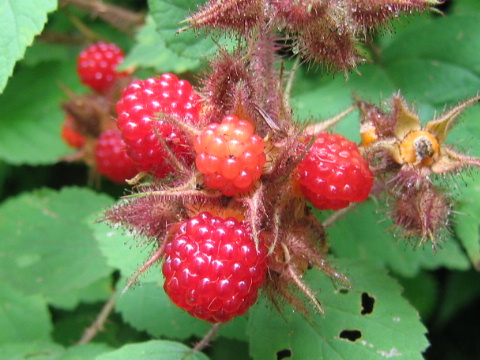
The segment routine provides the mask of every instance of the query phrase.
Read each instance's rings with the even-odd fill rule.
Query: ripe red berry
[[[339,134],[332,134],[323,132],[318,135],[308,153],[297,166],[297,172],[303,194],[315,207],[322,210],[327,209],[337,210],[348,206],[350,202],[360,202],[367,199],[373,184],[374,176],[367,161],[362,158],[356,144]]]
[[[118,117],[117,123],[127,147],[127,153],[142,171],[151,172],[155,177],[162,178],[169,174],[173,170],[167,159],[167,155],[162,145],[158,140],[158,136],[162,136],[166,143],[179,159],[188,165],[193,163],[194,158],[193,151],[184,134],[169,123],[155,120],[158,113],[172,114],[189,123],[194,124],[199,121],[201,105],[200,97],[194,91],[190,83],[185,80],[180,80],[174,75],[166,73],[156,78],[135,81],[122,91],[122,95],[116,106]]]
[[[178,231],[173,240],[166,245],[165,252],[166,259],[163,265],[163,273],[165,278],[164,287],[166,293],[177,306],[189,312],[192,316],[212,322],[225,322],[236,316],[244,314],[256,301],[259,288],[265,281],[268,264],[265,246],[261,238],[258,252],[251,234],[243,224],[232,218],[222,219],[207,212],[203,212],[181,224]]]
[[[108,90],[117,77],[128,75],[128,72],[117,72],[116,69],[119,63],[123,61],[124,57],[124,53],[116,44],[112,43],[99,42],[89,46],[79,54],[77,64],[77,69],[81,82],[96,91],[102,93]]]
[[[99,173],[105,176],[111,180],[118,183],[122,183],[136,175],[138,171],[135,165],[130,158],[126,155],[125,144],[118,130],[113,129],[111,130],[107,130],[100,135],[95,147],[95,157],[96,167]]]
[[[65,120],[61,128],[61,137],[69,146],[77,149],[81,149],[85,145],[86,139],[82,134],[77,131],[76,132],[74,120],[70,115],[66,115]]]
[[[194,147],[197,154],[196,163],[197,168],[203,175],[204,182],[209,188],[221,190],[224,195],[230,196],[237,193],[246,192],[252,188],[254,181],[260,178],[266,159],[264,151],[265,146],[264,142],[259,136],[254,134],[254,128],[252,124],[235,116],[231,115],[225,117],[221,124],[213,123],[208,125],[195,140]]]

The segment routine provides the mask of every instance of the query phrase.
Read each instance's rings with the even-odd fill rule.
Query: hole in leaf
[[[284,349],[282,350],[281,350],[276,353],[277,359],[278,360],[286,359],[291,357],[292,353],[290,349]]]
[[[358,330],[343,330],[339,335],[340,338],[348,340],[352,342],[354,342],[360,338],[361,338],[362,335],[360,331]]]
[[[361,303],[362,306],[361,313],[363,315],[371,314],[373,311],[375,301],[376,300],[367,293],[365,291],[363,294],[362,292]]]

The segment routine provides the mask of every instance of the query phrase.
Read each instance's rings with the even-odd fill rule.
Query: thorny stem
[[[325,315],[325,312],[322,306],[314,294],[305,283],[303,283],[300,279],[295,273],[294,269],[289,264],[290,259],[290,255],[288,249],[285,244],[281,244],[284,251],[286,262],[286,270],[289,277],[299,289],[311,302],[318,311],[323,315]]]
[[[294,62],[287,81],[285,87],[283,98],[284,105],[286,109],[289,109],[289,107],[291,92],[296,71],[300,66],[300,56],[297,56]]]
[[[304,132],[306,135],[315,136],[317,135],[326,129],[331,127],[337,123],[350,113],[357,108],[357,105],[353,105],[348,108],[339,114],[331,118],[324,121],[307,126]]]
[[[188,135],[191,140],[195,137],[200,135],[201,131],[196,127],[185,122],[170,114],[162,113],[158,113],[156,114],[158,122],[159,121],[163,121],[168,123],[176,127]]]
[[[165,151],[167,154],[167,161],[174,167],[175,171],[175,173],[185,175],[183,174],[187,174],[191,173],[191,170],[187,169],[185,165],[181,162],[172,150],[163,137],[159,134],[158,129],[154,126],[153,125],[153,129],[158,141],[159,141],[162,147]]]
[[[106,3],[100,0],[61,0],[61,6],[71,4],[77,7],[103,19],[104,20],[120,30],[130,35],[134,34],[134,28],[140,26],[144,23],[145,19],[144,15],[136,13],[115,5]]]
[[[126,293],[127,290],[131,288],[131,287],[136,281],[141,274],[150,268],[153,264],[161,259],[164,253],[164,251],[167,241],[164,241],[161,246],[148,261],[143,264],[141,268],[137,270],[133,276],[128,280],[128,282],[122,291],[122,295]]]
[[[350,203],[347,207],[339,210],[334,213],[325,220],[322,223],[323,228],[326,228],[330,226],[350,211],[356,207],[356,203]]]
[[[219,322],[212,325],[211,329],[208,332],[202,339],[202,340],[195,345],[192,349],[191,352],[186,355],[183,359],[184,359],[189,356],[190,356],[191,353],[198,352],[204,349],[209,343],[212,339],[217,333],[218,331],[224,324]]]
[[[76,344],[81,345],[89,343],[97,334],[100,331],[104,330],[104,324],[114,309],[116,298],[116,292],[114,291],[110,298],[104,305],[101,311],[91,326],[85,329],[84,333],[82,337]]]
[[[77,17],[73,15],[69,12],[67,10],[67,17],[85,38],[93,42],[99,41],[101,39],[100,35],[91,30]]]

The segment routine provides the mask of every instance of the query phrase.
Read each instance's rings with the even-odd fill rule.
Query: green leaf
[[[436,254],[427,243],[423,248],[414,249],[407,240],[394,238],[389,228],[392,224],[391,219],[386,219],[386,215],[377,214],[377,207],[373,202],[369,201],[358,205],[355,210],[351,211],[334,224],[331,228],[327,228],[328,239],[332,250],[339,258],[363,259],[378,266],[386,266],[402,276],[409,277],[415,276],[422,268],[431,270],[443,267],[460,270],[465,270],[469,268],[469,261],[456,241],[445,233],[446,240]]]
[[[74,346],[67,348],[65,352],[60,356],[59,356],[57,360],[94,360],[100,355],[108,352],[112,350],[110,347],[104,344],[96,343],[89,343],[89,344]]]
[[[92,303],[107,300],[112,294],[112,280],[109,276],[98,280],[80,289],[73,289],[67,293],[63,293],[53,296],[49,300],[49,304],[54,307],[66,310],[72,310],[81,303]]]
[[[126,234],[120,229],[115,229],[104,223],[94,222],[94,219],[98,220],[100,216],[91,219],[89,225],[93,232],[99,248],[106,259],[108,265],[113,268],[120,270],[121,274],[127,278],[133,275],[153,253],[155,246],[153,241],[144,244],[141,240],[137,239],[131,234]],[[154,281],[158,280],[158,274],[152,271],[148,271],[141,276],[140,280],[145,281]]]
[[[420,272],[415,278],[404,278],[402,277],[398,279],[400,283],[404,288],[403,296],[419,311],[421,318],[425,321],[430,319],[434,312],[439,301],[439,288],[438,279],[434,277],[434,275],[428,272]]]
[[[2,258],[0,265],[0,279],[27,294],[43,294],[46,299],[64,294],[76,289],[81,289],[98,280],[106,277],[111,271],[98,248],[92,233],[88,226],[82,222],[88,215],[99,211],[104,207],[112,204],[112,199],[88,189],[72,188],[65,188],[58,192],[47,189],[21,195],[4,202],[0,208],[0,232],[2,236],[0,251]]]
[[[398,356],[410,360],[423,359],[421,354],[429,344],[425,336],[426,329],[420,321],[416,311],[401,295],[401,289],[397,282],[387,276],[385,271],[362,262],[352,261],[342,261],[340,268],[347,269],[353,285],[353,290],[341,291],[333,286],[331,280],[317,271],[309,271],[305,281],[310,284],[314,291],[319,291],[318,297],[325,309],[325,317],[314,313],[308,321],[289,307],[283,308],[283,317],[270,307],[266,307],[263,301],[252,309],[249,320],[250,352],[254,359],[269,360],[277,360],[276,353],[282,350],[289,350],[293,359],[343,360],[348,359],[377,360]]]
[[[57,8],[57,0],[25,0],[21,1],[9,0],[0,0],[0,32],[2,35],[0,38],[0,94],[4,89],[8,79],[12,74],[15,62],[23,57],[26,47],[32,44],[34,36],[41,32],[47,20],[47,14]]]
[[[123,320],[138,330],[146,331],[150,334],[156,337],[165,336],[176,339],[186,339],[194,335],[201,337],[208,332],[210,327],[207,322],[194,318],[173,304],[163,290],[163,280],[160,267],[155,267],[153,271],[157,272],[157,282],[141,282],[127,291],[123,295],[119,294],[116,303],[116,310],[121,313]],[[118,288],[120,294],[127,281],[124,280],[119,282]]]
[[[0,284],[0,343],[20,341],[49,340],[52,326],[47,305],[44,299],[39,295],[28,296],[4,283]]]
[[[126,345],[109,353],[98,356],[95,360],[156,360],[160,359],[165,360],[179,360],[183,359],[194,360],[208,360],[207,356],[200,352],[190,353],[191,349],[183,344],[171,341],[161,340],[155,340],[147,342]]]
[[[476,271],[469,271],[467,272],[451,272],[447,274],[444,283],[444,289],[442,293],[442,305],[435,317],[435,326],[445,326],[457,313],[461,311],[467,306],[477,300],[480,294],[480,274]]]
[[[212,56],[218,49],[218,45],[208,36],[202,32],[199,33],[192,30],[184,31],[178,34],[176,32],[181,27],[180,22],[190,15],[193,11],[197,10],[198,0],[176,0],[172,1],[160,0],[149,0],[148,2],[151,14],[157,26],[157,31],[165,40],[167,47],[181,57],[187,57],[198,61],[200,57]],[[222,45],[229,44],[228,38],[222,37],[218,42]]]
[[[480,177],[478,174],[469,181],[471,186],[466,187],[458,197],[458,202],[454,208],[457,212],[455,224],[455,233],[461,241],[474,267],[478,270],[480,270],[480,187],[479,185]]]
[[[390,45],[382,51],[382,63],[387,65],[414,59],[433,62],[448,65],[452,68],[470,70],[473,75],[480,75],[480,64],[477,57],[480,52],[480,34],[478,30],[478,24],[480,20],[480,14],[474,13],[467,15],[452,15],[410,27],[392,41]],[[422,85],[422,81],[425,77],[417,79],[418,73],[411,73],[405,80],[411,79],[413,85]],[[419,71],[430,72],[430,76],[440,73],[445,69],[439,67],[427,69],[419,69]],[[411,69],[412,71],[419,64],[413,63]],[[449,90],[455,90],[452,83]],[[392,68],[391,75],[396,74]]]
[[[26,342],[11,343],[0,345],[0,360],[23,360],[27,359],[42,360],[56,360],[64,351],[63,347],[52,342],[40,341],[32,341]]]
[[[195,70],[200,64],[200,58],[195,59],[186,57],[179,56],[166,46],[165,39],[156,30],[156,25],[152,18],[148,17],[145,25],[139,31],[136,36],[136,43],[127,55],[121,65],[120,69],[125,69],[131,67],[152,68],[159,73],[172,72],[178,74],[191,70]]]
[[[72,151],[61,139],[61,127],[65,116],[60,107],[61,101],[66,99],[59,83],[65,84],[74,91],[79,88],[79,81],[76,74],[74,61],[65,62],[46,62],[34,67],[22,67],[9,83],[4,93],[0,97],[0,120],[2,128],[0,135],[0,158],[9,163],[17,165],[24,164],[35,165],[58,163],[60,157]]]

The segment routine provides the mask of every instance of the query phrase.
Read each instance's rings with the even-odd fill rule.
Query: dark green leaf
[[[158,32],[165,40],[167,47],[181,57],[188,57],[197,61],[202,57],[212,55],[218,50],[218,46],[210,37],[202,32],[199,33],[192,30],[184,31],[178,34],[176,32],[182,26],[180,23],[193,12],[197,10],[198,0],[176,0],[172,1],[158,0],[148,0],[151,15],[156,23]],[[223,38],[219,41],[222,45],[228,43],[227,39]]]
[[[7,82],[13,71],[15,62],[23,57],[26,47],[32,44],[34,36],[41,32],[47,20],[47,14],[57,8],[57,0],[24,0],[20,1],[10,0],[0,0],[0,32],[2,35],[0,38],[0,94],[3,90]]]
[[[195,59],[186,57],[179,56],[169,48],[166,45],[164,37],[159,34],[156,30],[156,25],[152,18],[147,18],[147,21],[143,28],[139,31],[136,37],[137,42],[127,55],[120,68],[138,67],[147,68],[152,68],[159,73],[172,72],[178,74],[183,73],[189,70],[194,70],[200,65],[200,58]]]
[[[113,351],[109,353],[98,356],[95,360],[159,360],[157,359],[166,360],[208,360],[208,357],[201,352],[191,353],[191,349],[184,345],[183,344],[171,341],[159,340],[140,343],[126,345],[119,349]]]
[[[353,285],[353,290],[339,291],[332,284],[331,280],[317,271],[310,271],[305,278],[314,291],[319,291],[318,298],[322,303],[326,313],[325,317],[314,314],[307,320],[289,307],[284,308],[282,318],[271,306],[267,308],[263,302],[251,309],[249,321],[250,352],[254,359],[269,360],[276,360],[278,351],[289,350],[292,358],[298,360],[308,359],[329,360],[359,359],[366,360],[378,360],[397,356],[412,360],[423,359],[421,354],[428,345],[425,335],[426,329],[420,321],[416,311],[401,295],[401,289],[397,282],[387,276],[385,272],[366,263],[351,261],[342,261],[340,268],[347,269]]]
[[[429,269],[436,269],[440,267],[447,267],[452,269],[465,270],[469,268],[469,262],[456,241],[447,234],[443,234],[447,240],[442,244],[436,255],[428,243],[422,248],[415,249],[407,240],[393,237],[392,232],[388,230],[392,223],[385,214],[381,215],[376,212],[377,207],[374,203],[369,201],[360,205],[337,222],[327,231],[332,250],[339,258],[364,259],[375,265],[388,267],[400,275],[408,277],[415,276],[422,268]]]
[[[478,185],[480,180],[480,176],[477,174],[469,181],[470,185],[464,189],[458,197],[458,203],[455,207],[457,212],[455,224],[455,232],[461,241],[474,267],[478,270],[480,270],[480,189]]]
[[[104,344],[96,343],[89,343],[89,344],[73,346],[66,349],[66,351],[60,356],[59,356],[57,360],[94,360],[100,355],[111,351],[110,347]]]
[[[32,165],[51,164],[58,162],[60,157],[71,151],[61,139],[61,126],[65,117],[60,107],[61,101],[67,99],[59,84],[64,84],[73,90],[79,89],[79,81],[76,74],[74,61],[68,62],[47,62],[34,67],[22,67],[10,82],[4,94],[0,95],[0,120],[2,128],[0,135],[0,158],[15,165],[26,164]]]

